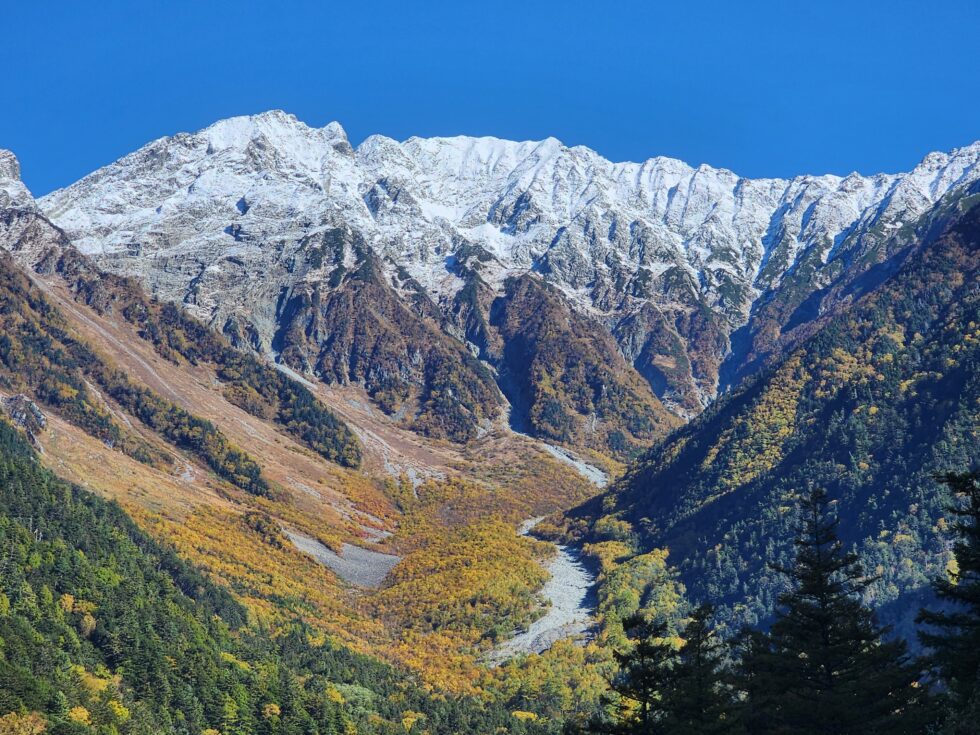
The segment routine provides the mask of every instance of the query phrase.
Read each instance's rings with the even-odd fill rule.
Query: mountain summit
[[[495,382],[511,404],[511,423],[551,438],[589,444],[588,432],[622,407],[600,406],[605,383],[647,408],[626,443],[646,442],[666,420],[661,404],[683,419],[698,413],[722,390],[785,349],[808,324],[847,298],[853,279],[902,252],[894,234],[915,221],[950,189],[979,178],[980,143],[926,157],[911,173],[759,179],[661,157],[638,163],[613,163],[586,147],[568,147],[552,138],[534,143],[463,137],[396,140],[374,135],[354,149],[337,122],[315,130],[282,110],[221,121],[197,133],[162,138],[39,201],[46,214],[105,269],[140,278],[161,299],[178,302],[231,337],[331,380],[365,383],[373,393],[432,398],[434,368],[417,368],[423,348],[405,332],[439,332],[448,357],[461,351],[479,361],[467,380],[482,386],[467,405],[470,420],[493,421]],[[575,375],[571,365],[544,365],[528,347],[540,341],[514,325],[514,298],[541,291],[575,333],[618,353],[610,375]],[[387,315],[378,323],[402,336],[383,377],[358,368],[356,339],[338,353],[336,325],[321,317],[355,274],[368,275]],[[542,370],[560,387],[552,397],[540,386]],[[534,296],[521,308],[539,308],[542,296]],[[380,399],[395,413],[401,400]],[[595,446],[610,448],[608,435]],[[479,376],[483,365],[494,377]]]

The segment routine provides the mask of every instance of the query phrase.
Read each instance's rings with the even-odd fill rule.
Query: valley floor
[[[519,653],[541,653],[550,648],[556,641],[568,638],[581,640],[594,623],[596,575],[589,569],[578,550],[561,544],[555,544],[555,556],[547,563],[546,568],[550,576],[540,593],[547,605],[546,612],[526,629],[507,641],[494,652],[492,659],[498,661]],[[529,535],[533,529],[544,518],[538,517],[524,522],[520,529],[520,535]]]

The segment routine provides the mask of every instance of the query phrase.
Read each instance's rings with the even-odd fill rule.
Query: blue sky
[[[316,126],[339,119],[355,144],[374,132],[396,137],[465,134],[534,140],[552,135],[567,143],[588,145],[613,160],[639,160],[659,154],[725,167],[750,176],[907,170],[930,150],[951,148],[980,139],[980,3],[975,0],[824,0],[820,2],[744,0],[609,1],[387,2],[134,2],[5,2],[0,50],[0,144],[20,156],[25,181],[38,196],[66,184],[157,137],[200,128],[223,117],[281,107]]]

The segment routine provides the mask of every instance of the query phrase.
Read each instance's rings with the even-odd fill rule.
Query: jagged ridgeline
[[[665,547],[693,598],[727,603],[730,620],[754,623],[769,616],[781,579],[769,564],[789,562],[795,499],[813,484],[827,489],[841,518],[840,533],[847,544],[856,546],[867,570],[878,578],[867,594],[888,620],[907,623],[932,579],[944,572],[950,554],[943,536],[951,522],[946,508],[949,498],[934,474],[978,465],[980,456],[980,187],[975,185],[947,197],[913,228],[895,235],[895,262],[884,263],[885,279],[872,278],[874,289],[865,294],[856,283],[853,307],[824,319],[817,332],[794,349],[790,355],[653,448],[606,495],[575,513],[580,530],[595,540],[617,538],[630,542],[637,551]]]
[[[340,647],[298,622],[283,626],[275,636],[247,622],[247,613],[227,591],[142,532],[119,506],[60,480],[40,465],[26,441],[6,421],[0,420],[0,711],[2,732],[41,732],[41,726],[58,733],[125,732],[134,734],[232,732],[394,733],[402,730],[406,716],[423,722],[435,732],[530,733],[538,730],[496,705],[427,693],[412,679],[377,661]]]
[[[667,411],[686,421],[773,358],[783,357],[846,292],[853,279],[893,255],[886,247],[894,231],[909,227],[953,187],[980,177],[980,144],[928,156],[910,173],[750,179],[726,170],[659,157],[639,163],[615,163],[582,146],[568,147],[553,139],[520,142],[470,137],[395,140],[373,135],[354,148],[337,122],[316,129],[279,110],[217,122],[204,130],[162,138],[38,201],[39,207],[101,269],[137,278],[146,289],[262,355],[272,354],[329,382],[362,386],[382,410],[419,433],[464,443],[492,429],[506,394],[515,426],[542,438],[630,459],[671,427]],[[556,322],[545,326],[532,310],[539,307]]]

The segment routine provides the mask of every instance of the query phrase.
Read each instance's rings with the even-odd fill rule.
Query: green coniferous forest
[[[854,553],[846,550],[837,534],[840,520],[826,491],[816,486],[802,495],[796,515],[793,559],[789,566],[773,568],[788,584],[778,598],[774,622],[768,629],[744,629],[727,639],[719,638],[711,606],[700,606],[678,623],[679,644],[669,625],[639,613],[623,622],[626,642],[616,656],[620,670],[610,682],[612,695],[604,714],[568,726],[568,733],[695,735],[699,733],[833,735],[904,733],[973,733],[980,692],[978,633],[980,629],[980,565],[980,474],[950,474],[942,478],[956,499],[949,510],[956,518],[955,571],[932,582],[945,607],[920,612],[920,638],[928,647],[926,656],[913,657],[906,642],[878,623],[874,610],[861,600],[872,581]]]

